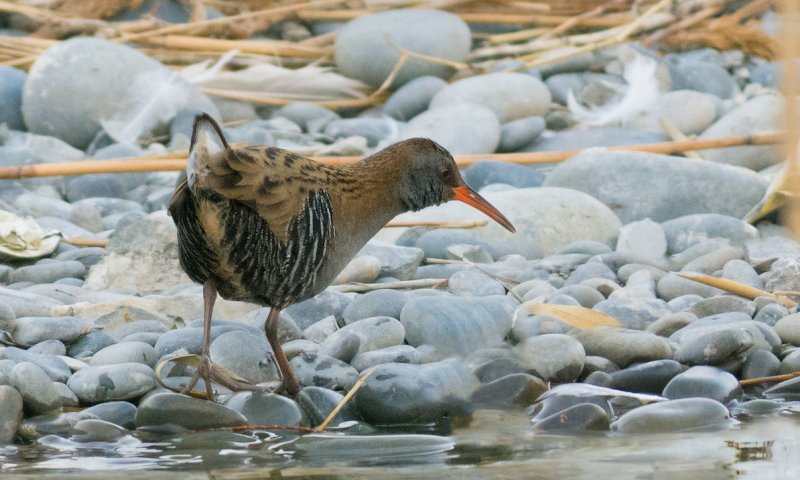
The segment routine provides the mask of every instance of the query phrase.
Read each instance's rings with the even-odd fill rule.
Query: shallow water
[[[33,445],[0,447],[0,475],[3,479],[72,477],[77,478],[176,478],[230,479],[259,478],[376,479],[411,478],[473,479],[484,478],[542,479],[556,477],[574,479],[622,478],[659,479],[800,478],[800,416],[790,408],[779,414],[753,419],[744,419],[723,430],[644,435],[616,434],[612,433],[584,435],[544,435],[531,433],[527,414],[523,412],[481,410],[476,413],[469,425],[454,428],[450,435],[384,433],[370,436],[331,434],[298,435],[294,433],[257,431],[244,434],[222,431],[192,433],[167,439],[154,439],[130,435],[112,442],[79,442],[54,436],[43,437]]]

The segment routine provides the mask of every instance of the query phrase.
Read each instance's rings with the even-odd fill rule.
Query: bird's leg
[[[278,324],[280,312],[280,308],[272,307],[266,321],[265,329],[268,341],[272,349],[283,380],[283,387],[291,397],[295,397],[300,389],[299,384],[278,339]]]
[[[203,341],[203,345],[200,365],[198,366],[194,375],[182,393],[187,394],[192,390],[201,377],[204,379],[206,393],[209,400],[213,400],[213,394],[211,384],[211,380],[212,366],[210,356],[211,330],[211,323],[213,308],[217,295],[217,291],[212,282],[206,281],[203,286],[204,308]]]

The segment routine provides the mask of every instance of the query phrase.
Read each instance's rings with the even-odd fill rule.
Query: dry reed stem
[[[25,165],[4,167],[0,168],[0,179],[15,179],[50,176],[75,175],[94,173],[126,173],[156,171],[179,171],[184,169],[188,152],[180,151],[160,155],[133,157],[110,160],[95,160]],[[781,143],[783,136],[783,132],[761,132],[748,135],[732,136],[709,139],[699,139],[624,146],[606,147],[608,151],[632,151],[664,154],[745,145],[765,145]],[[526,152],[501,154],[459,155],[454,156],[456,163],[459,167],[466,167],[478,161],[489,159],[519,164],[533,164],[556,163],[568,159],[584,150],[577,149],[564,151]],[[351,165],[363,157],[311,157],[316,160],[329,165],[338,166]]]
[[[375,283],[371,284],[361,283],[353,283],[334,285],[329,287],[343,293],[348,293],[352,292],[361,293],[384,289],[406,289],[437,288],[446,286],[448,282],[447,279],[420,279],[414,280],[399,281],[387,283]]]
[[[323,431],[350,400],[372,375],[376,370],[379,365],[375,365],[367,370],[357,381],[353,387],[347,393],[321,424],[314,429],[315,432],[319,432]]]
[[[798,117],[798,106],[795,100],[800,94],[800,73],[796,60],[800,55],[800,32],[798,28],[800,24],[800,3],[796,0],[782,0],[781,5],[781,17],[780,40],[782,67],[780,85],[784,98],[791,100],[784,102],[784,120],[787,131],[784,147],[788,175],[794,179],[800,172],[800,156],[798,156],[798,147],[800,143],[800,117]],[[800,201],[797,196],[799,186],[792,185],[792,194],[788,199],[788,205],[783,211],[781,218],[796,238],[800,237]]]
[[[683,132],[679,130],[675,124],[670,119],[665,117],[662,117],[658,119],[662,128],[670,137],[674,141],[682,141],[691,140]],[[687,158],[698,159],[703,159],[696,151],[687,151],[683,153]]]
[[[143,43],[160,46],[175,50],[198,50],[218,53],[234,50],[238,50],[244,53],[249,53],[276,56],[287,56],[317,59],[331,53],[330,49],[325,49],[309,46],[303,46],[292,42],[272,40],[237,40],[217,39],[193,36],[175,35],[168,35],[141,40]]]
[[[761,377],[749,379],[744,379],[739,381],[741,386],[749,386],[758,385],[766,383],[778,383],[795,378],[800,376],[800,372],[793,373],[766,377]]]

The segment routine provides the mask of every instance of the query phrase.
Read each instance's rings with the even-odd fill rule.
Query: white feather
[[[618,103],[594,109],[588,109],[579,103],[570,89],[568,93],[568,107],[575,117],[583,123],[594,126],[607,126],[612,125],[617,126],[626,123],[650,107],[659,95],[659,89],[656,74],[657,64],[655,60],[638,54],[634,59],[625,66],[623,77],[626,81],[627,87],[622,98]]]

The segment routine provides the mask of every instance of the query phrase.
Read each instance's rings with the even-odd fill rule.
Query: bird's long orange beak
[[[471,206],[479,210],[487,215],[509,231],[515,233],[515,228],[505,216],[501,213],[485,199],[467,185],[459,187],[453,188],[455,199]]]

